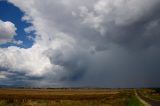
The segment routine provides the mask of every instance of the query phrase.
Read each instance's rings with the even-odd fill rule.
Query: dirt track
[[[143,100],[152,106],[160,106],[160,101],[151,99],[151,98],[146,97],[139,92],[137,90],[137,95]]]

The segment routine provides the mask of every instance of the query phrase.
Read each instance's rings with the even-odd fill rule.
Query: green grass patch
[[[142,104],[136,96],[131,96],[131,98],[129,98],[127,105],[128,106],[146,106]]]
[[[160,95],[149,95],[148,97],[156,100],[160,100]]]

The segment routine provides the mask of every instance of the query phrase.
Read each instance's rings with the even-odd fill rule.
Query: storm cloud
[[[0,69],[5,69],[1,75],[1,79],[7,82],[25,84],[33,85],[39,82],[42,82],[35,86],[82,86],[105,87],[159,87],[160,83],[159,75],[160,77],[160,55],[159,43],[160,39],[159,35],[160,21],[160,1],[158,0],[91,0],[84,0],[86,1],[78,0],[29,0],[25,1],[19,0],[9,0],[13,5],[21,9],[25,14],[22,18],[23,21],[33,24],[28,29],[32,28],[35,32],[36,36],[34,40],[35,42],[32,47],[27,49],[16,47],[0,48]],[[20,82],[16,80],[17,78],[22,80]]]

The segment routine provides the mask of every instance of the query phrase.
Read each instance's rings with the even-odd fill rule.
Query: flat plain
[[[59,88],[55,89],[35,88],[37,89],[29,88],[1,88],[0,91],[0,106],[143,106],[136,97],[134,93],[134,89],[96,89],[82,88],[84,89],[78,88]]]

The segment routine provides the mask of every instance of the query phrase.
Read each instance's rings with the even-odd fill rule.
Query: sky
[[[8,36],[11,35],[10,38],[6,38],[7,41],[0,43],[0,46],[3,47],[13,46],[17,46],[25,48],[31,47],[33,43],[33,40],[28,39],[29,34],[26,34],[24,30],[27,26],[31,25],[31,24],[23,22],[23,20],[21,20],[21,16],[22,18],[24,14],[18,7],[13,6],[13,4],[6,2],[8,1],[2,0],[4,1],[0,1],[0,20],[4,22],[8,21],[9,22],[13,24],[16,29],[12,31],[15,31],[15,33],[12,32],[10,35],[10,32]],[[32,32],[31,36],[34,37],[34,35]],[[4,37],[6,35],[2,33]]]
[[[160,42],[160,1],[158,0],[82,0],[15,0],[0,0],[0,85],[15,86],[44,87],[105,87],[109,88],[132,87],[160,87]]]

